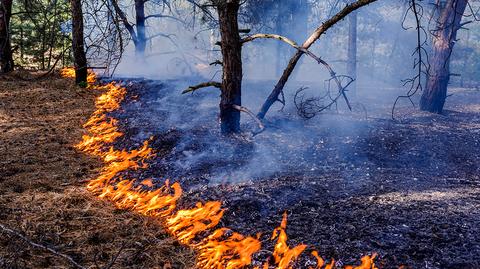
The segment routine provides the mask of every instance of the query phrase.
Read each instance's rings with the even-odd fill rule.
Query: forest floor
[[[221,200],[226,211],[221,224],[248,236],[259,233],[264,249],[254,257],[257,266],[269,257],[274,243],[270,239],[273,229],[280,224],[283,212],[288,212],[289,245],[304,243],[314,246],[325,259],[335,258],[339,265],[357,263],[361,256],[375,252],[379,254],[378,263],[379,268],[397,268],[402,265],[408,268],[480,268],[480,99],[478,90],[456,89],[448,100],[445,115],[434,115],[404,108],[398,111],[397,121],[390,120],[391,102],[386,102],[402,92],[389,92],[390,96],[376,95],[360,96],[358,100],[369,106],[368,118],[344,113],[320,115],[316,119],[305,121],[285,112],[267,119],[267,131],[253,138],[224,139],[218,136],[216,117],[218,92],[206,91],[185,99],[176,88],[169,93],[168,85],[180,82],[154,82],[143,81],[129,83],[129,92],[121,110],[114,113],[125,135],[114,144],[119,148],[129,148],[153,135],[152,146],[158,155],[145,170],[133,171],[139,180],[152,177],[157,184],[168,177],[181,183],[186,193],[179,207],[189,207],[198,201]],[[101,167],[100,161],[79,152],[73,147],[83,134],[82,123],[92,114],[95,92],[75,87],[71,80],[54,77],[30,83],[11,76],[0,79],[0,224],[16,231],[34,242],[45,245],[69,256],[84,266],[105,269],[117,255],[113,268],[191,268],[195,260],[192,251],[182,247],[167,235],[156,221],[115,207],[107,201],[101,201],[85,190],[85,183],[96,175]],[[68,262],[42,249],[35,249],[19,238],[3,231],[0,235],[0,268],[62,268],[71,266]],[[301,259],[296,265],[302,269],[309,259]],[[229,181],[218,180],[228,175]]]
[[[152,146],[159,155],[138,177],[171,178],[180,182],[186,191],[184,206],[190,206],[197,201],[220,200],[227,210],[221,224],[245,235],[261,234],[261,240],[265,250],[254,257],[258,266],[270,256],[274,243],[270,239],[273,229],[279,225],[284,211],[288,213],[288,233],[290,246],[305,243],[317,249],[325,259],[335,258],[339,265],[356,263],[361,256],[375,252],[379,254],[377,265],[381,268],[480,268],[480,134],[480,92],[475,89],[451,89],[444,115],[439,115],[421,112],[404,104],[396,112],[396,120],[391,119],[391,107],[396,96],[403,94],[403,89],[389,90],[377,89],[377,94],[364,90],[365,95],[357,97],[368,109],[367,119],[361,113],[329,112],[306,122],[287,110],[279,114],[272,112],[266,122],[267,130],[254,138],[243,141],[223,139],[215,133],[218,127],[215,120],[217,93],[206,90],[191,97],[178,97],[179,103],[175,103],[182,87],[176,82],[135,81],[130,84],[129,97],[118,115],[126,135],[118,146],[123,147],[154,135]],[[253,170],[265,171],[272,167],[273,171],[253,176]],[[297,262],[298,267],[307,267],[308,259]],[[224,173],[225,181],[218,180],[219,171]],[[278,166],[269,165],[272,159]],[[242,126],[247,130],[252,126]]]
[[[5,228],[13,230],[31,241],[51,248],[70,257],[83,266],[91,268],[118,268],[193,268],[194,256],[191,250],[182,247],[165,233],[159,224],[153,220],[127,211],[117,209],[111,204],[100,200],[86,191],[85,184],[88,179],[95,177],[101,166],[101,162],[76,150],[73,146],[80,140],[83,131],[82,124],[90,115],[94,108],[95,92],[77,87],[68,79],[52,76],[42,80],[28,81],[21,79],[39,75],[24,72],[0,77],[0,224]],[[0,229],[0,268],[72,268],[71,264],[64,259],[43,249],[36,248],[19,237]]]

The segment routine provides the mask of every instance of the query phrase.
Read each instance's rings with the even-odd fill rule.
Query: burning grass
[[[85,188],[85,182],[96,175],[102,168],[102,162],[79,152],[71,144],[81,138],[83,132],[80,122],[85,122],[94,111],[92,100],[99,92],[73,86],[73,81],[54,76],[42,81],[22,81],[17,78],[32,75],[18,72],[10,76],[4,76],[0,82],[0,171],[0,224],[21,233],[33,242],[52,248],[71,257],[80,264],[89,268],[105,267],[119,254],[112,268],[192,268],[194,259],[193,252],[189,249],[181,246],[160,227],[157,221],[129,211],[117,209],[108,202],[96,199]],[[62,259],[44,250],[33,248],[18,238],[3,232],[0,228],[0,268],[71,268],[69,264]]]
[[[170,186],[168,179],[163,187],[156,188],[151,180],[145,180],[138,184],[137,179],[125,179],[117,175],[123,171],[140,169],[148,166],[148,160],[155,155],[149,145],[149,141],[145,141],[140,149],[128,151],[115,149],[112,145],[107,151],[108,146],[119,137],[123,135],[117,128],[115,119],[109,118],[108,114],[118,109],[126,94],[126,89],[113,83],[102,86],[89,87],[106,91],[97,98],[95,111],[84,126],[89,132],[77,146],[80,150],[102,158],[105,164],[97,178],[89,182],[87,189],[103,198],[113,201],[118,208],[129,209],[147,216],[155,217],[160,220],[172,235],[183,244],[195,249],[198,255],[196,267],[208,269],[237,269],[252,265],[252,258],[254,254],[261,250],[261,244],[258,238],[243,235],[234,232],[227,228],[217,228],[224,212],[220,201],[198,202],[194,208],[177,210],[177,202],[182,194],[182,190],[178,182]],[[262,264],[263,269],[272,268],[286,269],[300,266],[295,261],[307,250],[307,245],[299,245],[292,248],[288,246],[286,230],[287,218],[285,214],[280,226],[274,230],[272,240],[277,240],[271,259]],[[331,268],[335,267],[335,261],[325,265],[324,261],[314,250],[311,254],[315,261],[309,268]],[[376,255],[363,257],[361,266],[355,268],[375,268],[374,259]],[[71,76],[71,72],[64,71],[64,76]]]

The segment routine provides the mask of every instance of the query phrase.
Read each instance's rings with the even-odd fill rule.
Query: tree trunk
[[[86,84],[87,80],[87,62],[84,45],[84,39],[83,14],[81,0],[70,0],[71,5],[72,17],[72,48],[74,57],[74,61],[76,78],[76,84]]]
[[[447,95],[447,90],[450,78],[450,57],[456,41],[457,32],[461,26],[461,20],[467,6],[468,0],[448,0],[438,19],[438,30],[433,37],[432,47],[433,55],[430,62],[430,68],[425,89],[422,95],[420,103],[420,110],[436,113],[442,113]]]
[[[14,65],[12,51],[11,47],[10,28],[10,22],[12,7],[12,0],[0,0],[0,73],[7,73],[13,71]]]
[[[136,22],[137,36],[135,45],[137,56],[143,59],[145,55],[146,43],[145,18],[145,0],[135,0],[135,6]]]
[[[238,27],[238,13],[240,5],[240,0],[231,0],[227,1],[221,1],[217,6],[220,26],[221,40],[221,50],[223,58],[223,75],[220,108],[221,129],[222,133],[226,135],[239,132],[240,130],[240,111],[234,108],[234,105],[241,106],[242,66],[242,58],[241,53],[242,47]]]
[[[318,27],[310,37],[303,43],[302,48],[308,49],[329,29],[338,22],[357,9],[364,6],[376,1],[378,0],[359,0],[344,7],[341,11]],[[285,85],[296,66],[301,57],[304,53],[301,51],[297,51],[295,55],[291,58],[287,66],[278,82],[267,99],[264,103],[258,115],[259,118],[263,119],[270,108],[277,100]]]
[[[353,12],[349,17],[349,26],[348,47],[347,74],[353,79],[355,80],[350,86],[351,91],[356,95],[357,93],[356,87],[357,71],[357,12]]]

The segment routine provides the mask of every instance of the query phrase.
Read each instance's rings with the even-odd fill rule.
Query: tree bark
[[[420,103],[420,110],[436,113],[442,113],[447,95],[447,90],[450,78],[450,57],[456,41],[457,32],[461,26],[461,20],[467,6],[469,0],[448,0],[438,19],[438,30],[433,37],[432,47],[433,55],[430,62],[430,68],[425,89],[422,95]]]
[[[303,43],[302,47],[308,49],[329,29],[338,22],[357,9],[364,6],[376,1],[378,0],[359,0],[344,7],[341,11],[318,27],[310,37]],[[263,119],[270,108],[277,100],[285,85],[300,59],[304,52],[299,50],[295,54],[290,60],[287,66],[278,82],[267,99],[264,103],[258,115],[259,118]]]
[[[77,84],[82,84],[82,85],[87,83],[87,60],[85,52],[84,43],[83,13],[82,8],[81,0],[70,0],[71,5],[72,17],[72,48],[74,56],[75,73],[76,77],[75,80]]]
[[[355,95],[357,92],[356,88],[357,70],[357,16],[358,12],[353,12],[349,17],[349,25],[348,48],[348,56],[347,69],[347,73],[351,78],[355,80],[349,87]]]
[[[10,23],[12,8],[12,0],[0,0],[0,73],[7,73],[13,71],[14,67],[13,57],[12,52],[11,46],[10,29]]]
[[[137,42],[135,44],[136,52],[138,57],[143,58],[144,58],[145,54],[146,45],[147,39],[146,40],[145,19],[146,21],[145,14],[145,0],[135,0],[135,7],[137,36],[136,38]]]
[[[242,54],[241,56],[242,46],[238,26],[238,13],[240,5],[240,0],[226,0],[218,2],[217,7],[220,25],[221,41],[221,50],[223,58],[223,73],[221,93],[220,111],[221,127],[222,134],[226,135],[239,132],[240,130],[240,111],[234,107],[241,106],[242,66]]]

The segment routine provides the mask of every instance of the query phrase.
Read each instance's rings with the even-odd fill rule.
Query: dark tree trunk
[[[144,57],[145,53],[147,38],[146,40],[145,21],[145,0],[135,0],[135,4],[136,24],[137,34],[135,46],[137,55],[138,56],[142,58]]]
[[[448,0],[438,19],[438,30],[433,37],[432,47],[432,52],[433,56],[431,57],[429,74],[427,80],[426,87],[421,97],[420,106],[421,110],[436,113],[442,113],[447,95],[447,90],[450,78],[450,57],[456,41],[457,32],[461,26],[461,20],[467,6],[468,0]]]
[[[230,134],[240,132],[240,112],[234,106],[236,105],[241,106],[242,67],[242,58],[241,53],[242,47],[238,27],[238,13],[240,5],[240,0],[219,1],[217,7],[219,18],[221,38],[221,48],[223,59],[223,75],[220,108],[221,130],[223,134]]]
[[[347,70],[347,74],[353,79],[357,80],[357,12],[353,12],[349,17],[349,25],[348,48],[348,55]],[[350,86],[351,91],[356,95],[356,80]]]
[[[7,73],[13,71],[14,65],[12,51],[11,47],[10,28],[10,22],[12,7],[12,0],[0,0],[0,73]]]
[[[76,78],[76,84],[85,84],[87,81],[87,62],[84,45],[84,37],[83,16],[81,0],[70,0],[71,5],[72,17],[72,48],[74,57],[74,61]]]

